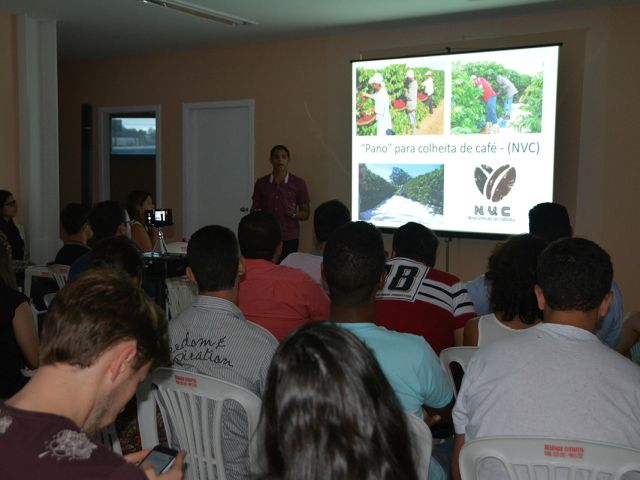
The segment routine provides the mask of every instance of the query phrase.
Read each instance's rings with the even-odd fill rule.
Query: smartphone
[[[176,450],[163,445],[157,445],[137,464],[142,465],[143,463],[148,461],[152,466],[158,475],[163,473],[170,469],[174,462],[179,452]]]

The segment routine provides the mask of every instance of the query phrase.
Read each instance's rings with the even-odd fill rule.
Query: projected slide
[[[354,219],[367,220],[381,227],[399,227],[410,220],[453,235],[478,234],[512,234],[526,232],[528,228],[528,211],[534,204],[552,200],[558,52],[558,46],[352,62],[352,214]]]

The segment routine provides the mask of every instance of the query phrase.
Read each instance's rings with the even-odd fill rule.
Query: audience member
[[[13,260],[25,260],[25,248],[24,233],[19,225],[15,224],[14,219],[17,215],[18,210],[17,203],[11,192],[4,190],[0,190],[0,233],[4,234],[11,248],[11,255]]]
[[[482,346],[498,339],[526,329],[538,324],[542,318],[542,312],[538,307],[534,290],[537,259],[547,244],[544,239],[528,234],[510,237],[505,243],[499,245],[489,259],[488,270],[485,277],[492,283],[490,306],[492,313],[471,319],[467,323],[464,330],[464,345]]]
[[[350,214],[349,210],[343,203],[338,200],[331,200],[321,204],[315,209],[314,214],[315,249],[308,253],[295,252],[288,255],[281,263],[281,265],[299,269],[305,272],[320,285],[322,285],[322,277],[321,272],[322,256],[326,242],[333,231],[350,221]]]
[[[27,385],[14,396],[0,405],[0,449],[3,453],[2,478],[135,479],[158,478],[147,461],[141,469],[106,448],[93,442],[91,436],[112,422],[152,368],[169,360],[166,324],[164,318],[152,301],[121,272],[114,270],[91,270],[65,286],[57,295],[51,306],[42,337],[40,367]],[[182,478],[183,452],[168,474],[161,477],[167,480]],[[142,451],[127,458],[131,462],[140,461],[147,452]]]
[[[103,201],[95,205],[90,212],[88,221],[94,235],[89,241],[89,246],[93,246],[101,240],[109,237],[118,236],[126,236],[127,230],[125,215],[125,211],[119,203],[115,201]],[[93,252],[88,252],[76,260],[71,266],[69,273],[69,280],[73,279],[81,273],[87,270],[91,266],[93,259]]]
[[[152,210],[155,208],[151,194],[145,191],[137,190],[130,192],[127,199],[126,209],[130,219],[131,233],[131,238],[142,252],[149,252],[153,250],[154,244],[157,234],[156,229],[145,226],[145,219],[144,217],[145,211]]]
[[[558,239],[572,236],[573,231],[566,208],[558,203],[546,202],[534,206],[529,212],[529,233],[540,237],[548,242],[552,242]],[[605,317],[598,328],[597,335],[602,342],[613,348],[617,345],[620,335],[624,314],[621,290],[614,280],[611,286],[613,298]],[[491,313],[489,303],[491,288],[491,282],[484,274],[465,284],[478,315],[484,315]]]
[[[270,162],[273,168],[272,173],[258,179],[255,184],[252,199],[251,211],[263,211],[271,213],[276,217],[281,229],[283,240],[283,247],[278,259],[278,263],[284,259],[289,254],[298,250],[299,242],[300,221],[306,221],[310,215],[310,199],[305,181],[301,178],[290,173],[288,169],[291,157],[288,148],[283,145],[275,145],[270,152]]]
[[[637,364],[639,360],[637,357],[632,356],[632,350],[636,351],[637,350],[632,348],[637,344],[640,338],[640,312],[633,312],[624,321],[620,338],[615,350],[626,356],[632,358]]]
[[[497,341],[479,350],[472,359],[465,374],[454,410],[456,441],[453,466],[456,473],[459,451],[465,441],[497,435],[537,435],[607,442],[640,449],[640,367],[601,343],[595,335],[598,323],[605,314],[613,296],[610,290],[613,272],[609,255],[592,241],[579,238],[567,238],[551,243],[538,258],[536,296],[544,317],[543,323],[536,328]],[[488,471],[484,478],[498,479],[498,472]]]
[[[55,264],[71,266],[78,258],[90,251],[90,249],[87,245],[88,240],[92,237],[93,233],[88,222],[90,210],[88,207],[78,203],[70,203],[60,211],[60,222],[65,235],[64,244],[59,250],[53,262]]]
[[[12,267],[11,248],[5,236],[0,232],[0,399],[11,397],[26,384],[28,379],[21,372],[25,365],[31,368],[38,368],[39,342],[28,298],[17,290],[16,279]]]
[[[239,224],[238,235],[241,252],[245,258],[246,271],[239,288],[239,307],[247,318],[269,330],[280,342],[292,331],[305,322],[316,320],[326,320],[329,315],[329,301],[321,286],[305,273],[296,269],[276,264],[276,259],[280,256],[282,245],[279,223],[271,213],[256,211],[244,216]]]
[[[239,254],[237,241],[233,232],[222,226],[206,226],[194,233],[189,241],[187,249],[187,276],[198,285],[199,293],[194,305],[170,322],[171,357],[175,366],[221,379],[248,389],[261,398],[264,393],[268,367],[278,343],[272,335],[261,327],[245,319],[237,304],[239,279],[245,269],[244,260]],[[226,476],[230,479],[249,479],[248,430],[246,415],[241,407],[233,401],[225,404],[223,412],[223,453]]]
[[[371,349],[404,409],[419,418],[423,418],[423,406],[443,410],[434,414],[432,421],[438,420],[440,415],[449,415],[449,406],[453,396],[452,387],[433,350],[422,337],[388,330],[375,324],[376,312],[375,294],[383,285],[385,274],[385,253],[381,235],[373,225],[363,222],[355,222],[343,226],[334,232],[327,242],[324,253],[323,273],[328,285],[331,301],[331,319],[353,333]],[[433,461],[429,478],[440,478],[445,474]]]
[[[400,332],[410,333],[422,336],[438,354],[445,348],[462,345],[464,327],[467,321],[475,316],[472,303],[460,279],[449,273],[434,268],[438,244],[438,239],[429,228],[414,222],[409,222],[398,229],[394,235],[392,257],[387,263],[386,268],[388,273],[383,288],[378,293],[376,299],[376,324]]]
[[[269,371],[261,418],[265,433],[264,449],[267,462],[267,478],[310,480],[315,479],[418,479],[411,454],[410,436],[404,414],[391,388],[372,353],[352,333],[325,322],[303,325],[278,348]]]
[[[94,245],[91,268],[118,268],[126,272],[132,279],[137,286],[141,284],[145,266],[143,257],[137,245],[131,240],[123,236],[117,236],[104,239]]]

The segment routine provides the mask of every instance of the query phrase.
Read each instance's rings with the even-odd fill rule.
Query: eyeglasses
[[[17,204],[16,200],[11,200],[13,201],[7,202],[2,206],[6,206],[15,207],[17,206]]]

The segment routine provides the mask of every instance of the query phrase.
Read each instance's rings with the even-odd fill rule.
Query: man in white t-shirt
[[[377,135],[382,136],[392,134],[392,123],[390,109],[390,99],[381,73],[376,73],[370,78],[369,82],[373,87],[375,93],[371,94],[367,93],[362,93],[363,96],[374,99],[376,117]]]
[[[348,207],[338,200],[334,199],[323,203],[316,208],[314,212],[314,220],[315,248],[310,253],[295,252],[288,255],[280,264],[301,270],[306,273],[326,290],[326,286],[323,284],[321,270],[323,252],[327,241],[332,232],[341,226],[350,222],[350,213]]]
[[[599,322],[606,314],[611,298],[612,265],[608,254],[593,242],[580,238],[566,238],[552,243],[543,251],[538,260],[536,293],[539,307],[543,311],[544,321],[539,327],[515,336],[499,340],[479,350],[469,364],[453,413],[456,436],[453,463],[454,479],[459,479],[458,460],[460,450],[465,442],[472,439],[500,435],[536,435],[613,443],[640,450],[640,367],[601,343],[595,334]],[[500,470],[486,467],[478,478],[502,479]]]
[[[429,113],[432,114],[433,112],[433,101],[432,97],[434,93],[434,84],[431,71],[426,72],[426,79],[422,83],[423,89],[424,87],[424,92],[427,96],[426,104],[429,109]]]

